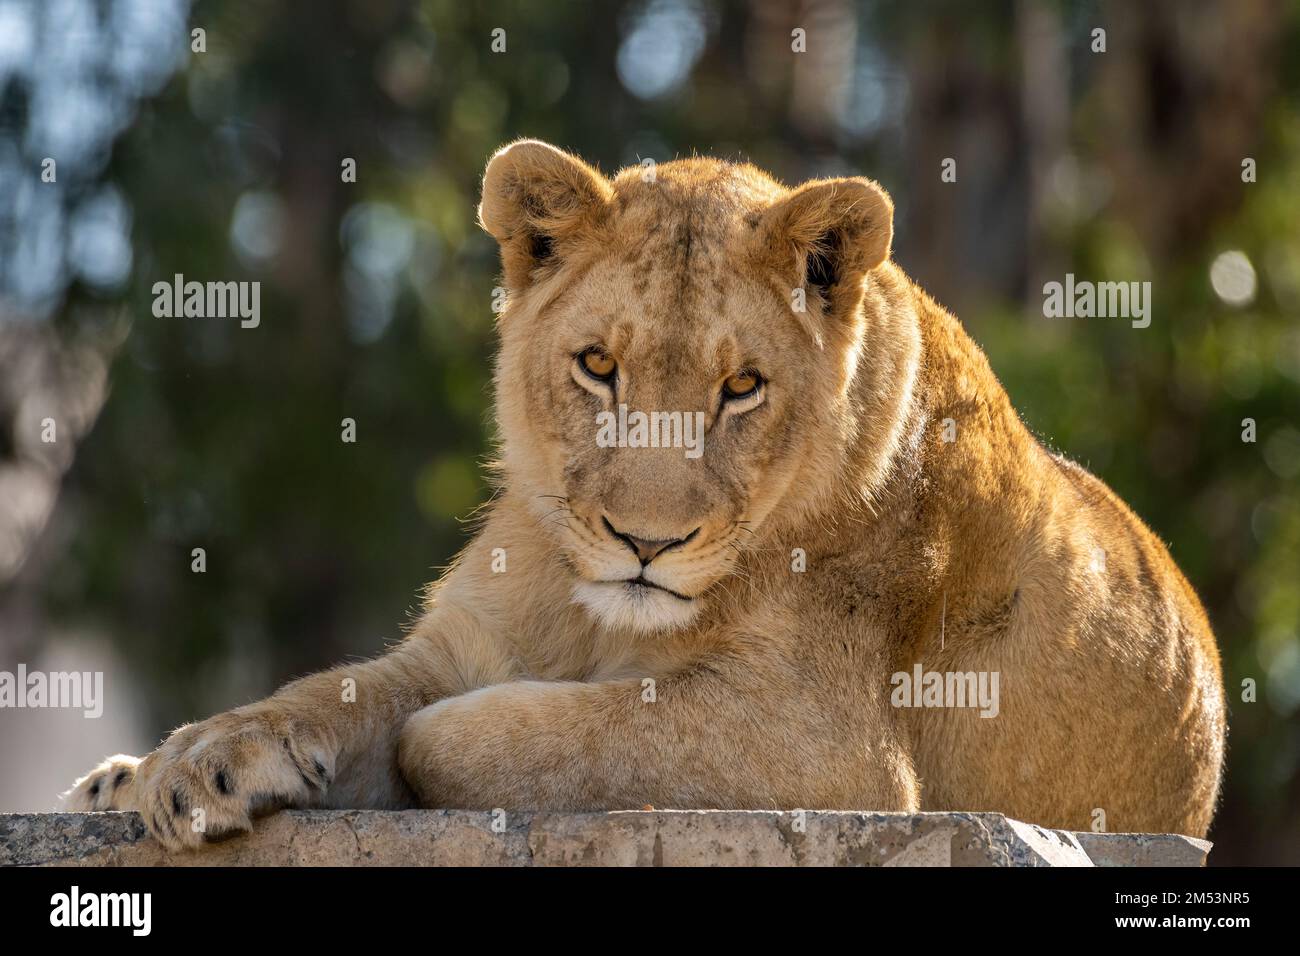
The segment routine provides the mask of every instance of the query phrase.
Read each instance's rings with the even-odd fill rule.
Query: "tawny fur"
[[[1160,542],[1098,478],[1043,449],[1022,425],[983,355],[955,321],[888,260],[893,206],[868,179],[820,180],[790,191],[753,167],[697,158],[624,171],[612,180],[551,146],[526,140],[499,151],[486,170],[480,220],[500,244],[510,303],[501,317],[496,389],[501,489],[476,536],[431,592],[420,624],[384,658],[299,679],[265,701],[180,728],[147,758],[111,757],[69,792],[75,809],[138,808],[156,837],[176,848],[249,826],[254,812],[276,806],[604,809],[693,807],[996,811],[1049,827],[1090,829],[1103,810],[1106,829],[1206,834],[1216,802],[1226,729],[1218,650],[1200,603]],[[633,409],[706,413],[705,454],[692,460],[678,448],[598,448],[594,415],[622,403]],[[920,663],[926,671],[998,671],[1001,710],[892,707],[890,676]],[[758,404],[723,404],[721,382],[743,367],[766,377]],[[618,379],[607,387],[584,376],[574,357],[595,345],[618,361]],[[645,565],[605,525],[641,539],[688,540]],[[682,596],[616,583],[639,573]]]

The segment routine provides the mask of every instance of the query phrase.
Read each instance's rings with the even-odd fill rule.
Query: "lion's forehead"
[[[739,294],[757,278],[750,274],[745,242],[754,229],[740,217],[705,208],[656,209],[651,207],[626,209],[613,223],[614,241],[601,268],[602,279],[617,286],[623,306],[637,309],[658,327],[671,326],[673,336],[680,335],[683,328],[694,327],[703,333],[715,330],[743,299]]]
[[[759,213],[786,190],[754,167],[700,160],[683,160],[666,164],[652,171],[627,170],[614,180],[615,202],[614,229],[641,233],[659,248],[684,249],[699,252],[724,245],[738,234],[753,228]]]
[[[702,317],[716,317],[724,314],[735,293],[734,287],[739,279],[737,250],[724,231],[688,216],[675,220],[652,220],[624,223],[617,253],[606,266],[613,274],[608,277],[623,289],[627,302],[654,316],[656,324],[693,325]]]
[[[716,387],[716,380],[752,360],[755,347],[772,341],[777,323],[771,322],[763,283],[750,272],[745,253],[755,228],[755,215],[785,189],[754,168],[705,160],[681,160],[659,166],[652,181],[633,168],[614,180],[618,201],[610,224],[612,238],[598,267],[585,273],[579,310],[609,316],[601,337],[642,385],[640,399],[658,402],[687,401],[695,408]]]

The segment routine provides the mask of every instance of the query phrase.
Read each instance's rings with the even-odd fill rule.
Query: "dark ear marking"
[[[538,264],[542,264],[551,258],[554,252],[554,240],[548,235],[541,232],[534,232],[530,235],[529,244],[530,257]]]
[[[842,253],[843,238],[839,230],[831,230],[821,236],[813,245],[808,254],[806,265],[806,283],[821,292],[823,298],[828,298],[830,289],[839,282],[838,267]]]
[[[547,209],[541,196],[527,190],[526,184],[519,184],[525,195],[521,203],[524,214],[522,230],[526,236],[522,245],[534,265],[539,265],[554,257],[554,237],[536,225],[546,221]]]

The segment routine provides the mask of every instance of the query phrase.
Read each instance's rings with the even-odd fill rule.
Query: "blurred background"
[[[1300,862],[1300,17],[1296,0],[991,3],[701,0],[559,3],[372,0],[0,0],[0,669],[104,671],[105,714],[0,709],[0,811],[50,809],[71,780],[109,752],[145,753],[171,727],[262,696],[293,676],[384,648],[418,605],[418,591],[465,541],[465,518],[484,498],[496,248],[474,225],[478,178],[492,151],[521,134],[563,144],[603,168],[697,153],[750,160],[790,183],[827,174],[867,174],[882,181],[897,202],[896,258],[982,345],[1026,422],[1043,440],[1106,479],[1162,537],[1206,603],[1222,646],[1231,714],[1225,797],[1212,834],[1215,864]],[[1076,277],[1152,282],[1151,327],[1112,319],[1044,319],[1042,284]],[[152,285],[179,272],[188,280],[261,281],[261,321],[154,318]],[[356,443],[340,441],[342,418],[356,420]],[[941,162],[956,158],[956,182],[941,181]],[[43,419],[57,421],[57,441],[42,441]],[[207,571],[192,572],[192,549],[202,547]],[[1243,419],[1254,419],[1257,441],[1243,442]]]

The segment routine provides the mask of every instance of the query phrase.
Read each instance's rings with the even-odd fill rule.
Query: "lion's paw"
[[[142,758],[119,754],[108,758],[74,783],[71,789],[61,795],[64,807],[72,812],[86,812],[136,809],[134,798],[136,773]]]
[[[134,809],[139,811],[153,836],[171,850],[194,846],[250,829],[256,813],[285,807],[310,805],[322,796],[333,778],[335,748],[330,737],[307,722],[295,718],[274,707],[261,704],[221,714],[200,723],[178,728],[160,747],[141,762],[136,776]]]

